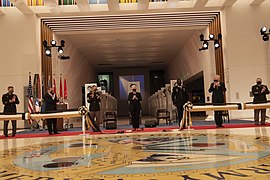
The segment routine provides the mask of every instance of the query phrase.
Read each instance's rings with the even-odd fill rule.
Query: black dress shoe
[[[52,132],[49,132],[49,135],[52,135]]]
[[[12,134],[12,137],[15,137],[15,134]]]
[[[8,137],[8,135],[5,135],[5,137]]]
[[[57,132],[54,132],[54,134],[60,134],[62,133]]]
[[[216,125],[217,128],[223,128],[225,126],[221,125]]]

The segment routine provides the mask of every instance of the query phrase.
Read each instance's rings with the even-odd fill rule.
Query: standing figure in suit
[[[101,99],[100,95],[97,91],[97,86],[95,85],[93,85],[90,92],[87,95],[87,101],[90,105],[89,106],[90,116],[92,120],[96,119],[95,123],[99,128],[100,122],[101,124],[100,119],[100,105]]]
[[[142,98],[141,93],[137,92],[136,90],[136,86],[135,84],[131,84],[130,86],[132,91],[129,93],[128,98],[129,104],[129,108],[131,116],[133,129],[134,131],[137,130],[141,130],[143,129],[139,129],[139,119],[141,108],[141,104]]]
[[[269,91],[267,86],[262,84],[262,80],[261,78],[257,78],[256,81],[256,85],[252,86],[252,92],[254,96],[253,101],[254,104],[263,103],[267,103],[267,100],[266,95],[269,94]],[[265,125],[266,113],[266,109],[254,109],[254,117],[255,125],[259,125],[259,115],[261,111],[261,125]]]
[[[59,101],[55,93],[54,94],[54,89],[51,87],[49,87],[46,94],[43,97],[45,105],[45,111],[46,113],[50,113],[57,112],[57,102]],[[49,135],[56,134],[60,134],[57,130],[57,118],[48,118],[50,119],[46,119],[47,123],[47,124]]]
[[[220,105],[224,103],[225,103],[224,95],[226,91],[226,88],[224,83],[220,82],[220,77],[219,75],[215,75],[214,78],[214,82],[210,84],[209,93],[212,93],[212,103],[216,103]],[[225,127],[221,124],[223,123],[222,118],[222,111],[214,111],[214,117],[216,125],[217,128],[221,127]]]
[[[179,126],[181,122],[181,121],[183,117],[183,113],[184,107],[183,109],[184,104],[188,101],[188,95],[186,87],[184,85],[182,80],[180,79],[178,79],[177,82],[173,88],[172,97],[172,101],[174,105],[175,106],[177,107],[177,111]]]
[[[6,115],[14,115],[18,112],[17,111],[16,105],[20,103],[18,98],[16,94],[14,94],[14,88],[13,86],[9,86],[8,88],[8,92],[2,96],[2,102],[4,105],[4,109],[3,114]],[[5,137],[8,137],[8,128],[9,120],[5,120],[4,123],[4,133]],[[16,133],[16,120],[12,120],[12,136],[14,137]]]

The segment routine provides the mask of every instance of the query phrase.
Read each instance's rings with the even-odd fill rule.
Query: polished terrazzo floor
[[[153,180],[162,179],[187,179],[191,180],[202,179],[270,179],[270,127],[258,127],[254,128],[223,129],[209,130],[191,130],[166,132],[148,133],[84,136],[80,135],[79,136],[17,139],[5,139],[0,141],[0,179],[34,179],[38,180],[59,179],[81,179],[85,180],[90,179],[128,179],[149,179]]]

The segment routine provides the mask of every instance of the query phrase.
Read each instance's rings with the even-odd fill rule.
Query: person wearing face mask
[[[45,105],[45,112],[48,113],[57,112],[57,103],[59,100],[55,93],[54,94],[54,89],[51,87],[50,86],[47,90],[47,92],[43,97]],[[51,119],[46,119],[49,135],[56,134],[60,134],[57,130],[57,118],[49,118]]]
[[[91,119],[96,119],[96,121],[95,121],[97,126],[99,127],[100,123],[101,123],[100,120],[100,105],[101,99],[100,95],[97,91],[97,86],[95,85],[93,85],[91,90],[87,95],[87,102],[89,103],[89,107],[90,115]]]
[[[188,94],[186,88],[183,84],[183,81],[180,79],[178,79],[177,82],[173,88],[172,97],[172,101],[174,105],[175,106],[177,107],[177,111],[179,126],[181,122],[181,121],[183,117],[183,110],[184,110],[183,106],[188,100]]]
[[[254,98],[253,97],[253,102],[254,104],[261,103],[266,103],[267,101],[266,95],[269,94],[269,91],[267,86],[262,84],[262,80],[261,78],[257,78],[256,81],[257,84],[253,86],[252,87],[252,91]],[[259,125],[259,115],[261,111],[261,125],[265,125],[266,113],[266,109],[255,109],[254,112],[254,117],[255,125]]]
[[[143,129],[139,129],[139,117],[141,109],[141,105],[142,97],[140,93],[136,91],[136,86],[135,84],[131,84],[130,86],[132,91],[129,93],[128,98],[129,104],[129,108],[131,116],[133,129],[134,131],[137,130],[141,130]]]
[[[15,115],[17,112],[16,105],[20,103],[18,98],[16,94],[14,94],[14,88],[13,86],[9,86],[8,88],[8,92],[2,96],[2,102],[4,105],[4,109],[3,114],[6,115]],[[9,120],[5,121],[4,122],[4,136],[7,137],[8,137],[8,128]],[[16,120],[12,120],[12,136],[14,137],[16,133]]]
[[[219,75],[215,75],[214,78],[214,82],[210,84],[209,93],[212,93],[212,103],[221,104],[222,104],[225,102],[224,95],[225,91],[226,93],[226,88],[224,83],[220,82],[220,77]],[[225,127],[221,124],[223,123],[222,118],[222,111],[214,111],[214,117],[216,125],[216,127]]]

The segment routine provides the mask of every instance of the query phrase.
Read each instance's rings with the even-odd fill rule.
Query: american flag
[[[35,108],[33,107],[35,107],[33,101],[32,86],[31,78],[31,74],[29,72],[29,83],[27,91],[29,93],[27,94],[28,100],[28,113],[33,113],[35,112]],[[28,123],[31,124],[32,124],[32,119],[28,119]]]

